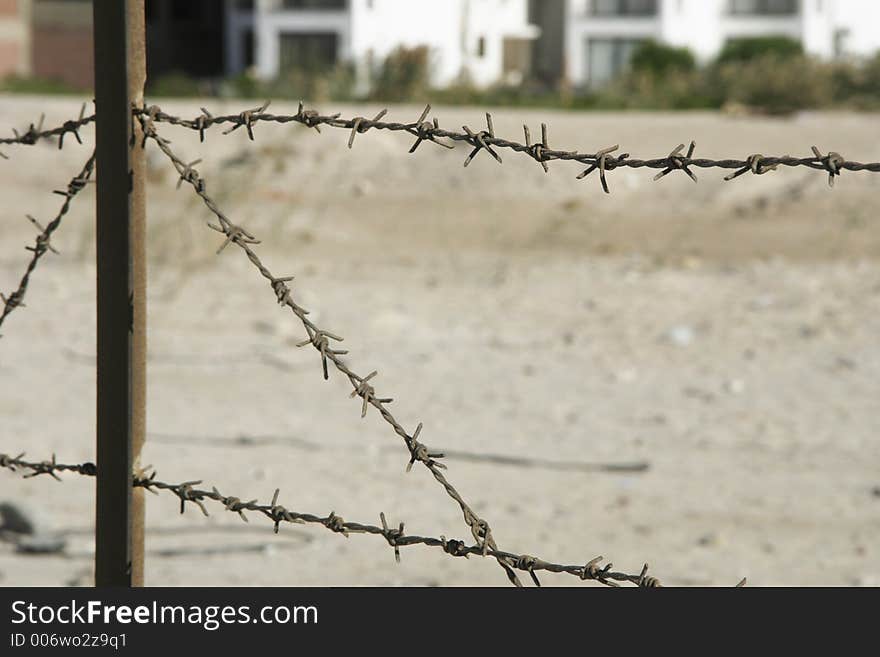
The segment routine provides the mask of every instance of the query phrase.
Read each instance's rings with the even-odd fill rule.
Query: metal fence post
[[[100,586],[127,586],[143,584],[143,501],[133,515],[132,466],[137,463],[144,430],[145,351],[145,278],[143,156],[141,140],[136,138],[131,103],[140,101],[144,78],[144,0],[108,2],[93,1],[97,165],[99,170],[97,196],[97,453],[95,585]]]

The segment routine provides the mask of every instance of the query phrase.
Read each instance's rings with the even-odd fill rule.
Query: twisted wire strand
[[[41,141],[50,139],[58,136],[58,149],[63,149],[65,136],[71,133],[80,145],[83,141],[78,131],[83,127],[96,121],[96,114],[85,115],[87,104],[83,103],[78,118],[66,121],[59,126],[43,130],[45,115],[42,115],[36,124],[31,123],[26,131],[20,133],[13,127],[14,137],[8,137],[0,138],[0,145],[34,145]],[[0,158],[9,159],[6,155],[0,152]]]
[[[203,108],[201,115],[191,120],[167,114],[155,105],[132,109],[133,115],[141,124],[144,142],[152,140],[175,167],[180,177],[178,184],[188,183],[217,219],[219,225],[208,225],[226,238],[216,253],[220,253],[231,243],[239,247],[271,287],[279,304],[288,307],[301,322],[309,338],[298,346],[312,345],[320,354],[324,378],[329,378],[328,362],[348,379],[353,388],[351,396],[362,398],[362,417],[371,405],[403,440],[410,454],[407,472],[416,461],[426,467],[459,507],[476,543],[470,547],[460,541],[403,535],[403,524],[396,530],[389,530],[382,514],[383,527],[345,522],[333,513],[326,517],[288,512],[277,504],[277,490],[271,506],[211,492],[192,488],[201,481],[167,484],[144,472],[134,475],[133,484],[151,490],[168,490],[181,498],[181,513],[189,500],[207,512],[201,500],[214,500],[245,519],[243,511],[259,511],[277,523],[303,521],[321,524],[335,532],[381,534],[397,551],[400,546],[418,544],[441,547],[452,556],[482,555],[495,558],[514,585],[522,585],[514,570],[526,571],[539,586],[535,571],[566,573],[612,586],[624,581],[643,586],[659,586],[659,581],[647,574],[647,564],[638,576],[612,572],[610,564],[600,567],[601,556],[582,566],[566,566],[499,549],[487,522],[476,514],[444,475],[443,453],[434,452],[418,440],[423,425],[419,424],[411,436],[386,407],[393,399],[378,397],[371,381],[377,372],[362,377],[351,370],[340,357],[349,352],[334,347],[344,339],[312,323],[306,310],[294,302],[289,284],[293,277],[274,277],[251,246],[261,243],[250,232],[229,220],[207,193],[205,181],[194,167],[199,161],[187,163],[172,151],[167,140],[158,135],[155,124],[163,122],[199,131],[203,142],[207,130],[216,125],[230,124],[224,135],[243,127],[252,141],[257,122],[289,123],[296,122],[319,131],[321,126],[350,130],[349,149],[357,136],[371,129],[404,132],[417,139],[408,152],[413,153],[425,140],[448,149],[452,147],[439,139],[467,142],[473,147],[463,165],[467,166],[482,150],[499,162],[503,161],[495,149],[506,149],[532,157],[548,172],[547,163],[554,160],[573,161],[589,167],[577,177],[582,179],[597,170],[603,190],[609,192],[606,174],[619,167],[660,169],[655,180],[679,170],[697,182],[691,167],[734,169],[725,179],[731,180],[750,172],[758,176],[783,166],[801,166],[828,172],[830,186],[843,170],[880,172],[880,163],[850,162],[834,151],[824,155],[814,146],[811,158],[749,156],[744,160],[694,158],[695,142],[685,152],[682,143],[666,157],[646,160],[630,158],[629,154],[611,155],[620,148],[615,145],[590,154],[550,149],[546,125],[542,125],[542,140],[533,144],[528,127],[524,126],[525,144],[496,137],[491,115],[486,113],[487,128],[476,132],[463,125],[464,133],[440,129],[438,119],[427,120],[432,108],[428,105],[415,123],[382,122],[386,109],[371,120],[361,117],[342,119],[339,114],[325,116],[300,104],[296,115],[274,115],[265,112],[269,104],[228,116],[214,116]],[[44,229],[30,218],[42,231],[33,250],[34,256],[17,291],[6,298],[0,322],[22,301],[31,272],[46,250],[54,250],[48,242],[74,197],[91,177],[95,161],[94,153],[80,174],[68,186],[61,213]],[[65,135],[71,133],[82,143],[77,129],[95,120],[95,115],[86,117],[84,105],[79,117],[51,130],[42,130],[42,120],[14,138],[0,139],[0,144],[30,144],[58,135],[60,149]],[[94,477],[96,470],[94,464],[65,465],[54,462],[30,463],[0,454],[0,467],[31,469],[30,477],[46,473],[57,479],[57,472],[71,471]]]
[[[323,115],[300,104],[297,114],[289,115],[267,113],[268,101],[262,106],[227,115],[215,115],[203,107],[200,116],[189,119],[163,112],[159,106],[151,105],[133,110],[151,126],[158,122],[165,123],[198,131],[203,142],[208,130],[215,126],[230,125],[222,134],[229,134],[241,128],[245,129],[250,139],[254,140],[254,127],[259,123],[297,123],[319,131],[322,126],[352,131],[347,145],[352,148],[356,136],[372,129],[406,133],[417,139],[408,152],[412,153],[425,141],[450,148],[442,139],[468,143],[473,148],[464,163],[465,168],[483,150],[501,164],[502,159],[495,149],[505,149],[533,158],[548,173],[547,163],[555,160],[576,162],[587,167],[577,178],[581,179],[598,170],[603,190],[610,194],[606,174],[620,167],[639,169],[644,168],[661,170],[655,181],[675,171],[682,171],[697,183],[697,177],[690,168],[735,170],[724,180],[732,180],[746,173],[761,175],[776,170],[779,166],[808,168],[828,172],[829,185],[833,187],[835,179],[844,171],[880,173],[880,162],[864,163],[847,160],[835,151],[824,154],[814,145],[811,157],[749,155],[745,159],[727,158],[722,159],[694,158],[696,143],[692,141],[685,155],[685,144],[680,144],[666,156],[648,159],[633,158],[629,153],[613,154],[620,149],[619,144],[603,148],[594,153],[581,153],[576,150],[553,149],[549,146],[547,123],[542,124],[542,142],[532,143],[528,126],[524,125],[525,144],[496,136],[491,114],[486,112],[486,129],[475,131],[464,125],[461,131],[441,129],[437,118],[428,120],[432,108],[428,104],[417,121],[405,123],[381,120],[389,110],[383,109],[373,120],[362,117],[342,118],[341,114]]]
[[[73,200],[77,195],[91,180],[96,160],[95,151],[91,155],[79,173],[71,179],[65,190],[56,190],[52,193],[60,195],[64,198],[61,208],[53,220],[44,227],[32,216],[26,215],[30,222],[41,231],[36,237],[34,245],[25,248],[33,253],[17,289],[7,295],[0,294],[0,299],[3,303],[3,309],[0,315],[0,327],[8,317],[16,308],[25,306],[24,300],[32,274],[43,256],[49,251],[58,253],[51,244],[50,239],[53,233],[57,230],[68,211]]]
[[[157,479],[156,471],[148,466],[132,476],[132,486],[143,488],[158,495],[158,491],[165,491],[176,496],[180,502],[180,514],[184,513],[187,502],[197,507],[206,516],[210,515],[205,502],[214,502],[229,512],[236,513],[243,521],[248,522],[247,512],[259,513],[272,522],[277,534],[282,523],[306,524],[320,525],[331,531],[348,537],[352,534],[367,534],[381,536],[394,550],[396,561],[400,562],[400,548],[418,545],[437,548],[452,557],[487,556],[508,561],[512,568],[528,573],[537,586],[541,586],[536,574],[541,571],[571,575],[583,580],[591,580],[612,587],[626,582],[644,588],[661,587],[660,581],[649,574],[646,563],[638,575],[614,571],[611,563],[601,565],[603,557],[595,557],[583,565],[564,565],[530,556],[477,545],[468,545],[460,540],[408,534],[404,531],[405,523],[400,522],[397,527],[389,526],[384,513],[380,513],[381,527],[373,524],[346,521],[332,510],[327,516],[290,510],[278,503],[279,491],[276,487],[270,503],[260,503],[257,498],[245,501],[242,497],[224,495],[214,486],[210,490],[197,488],[203,480],[190,480],[179,483],[168,483]],[[44,474],[62,482],[57,473],[71,472],[90,477],[97,476],[97,466],[90,462],[75,464],[58,463],[54,454],[50,460],[38,462],[24,460],[24,453],[14,457],[0,453],[0,467],[14,472],[25,471],[24,478],[33,478]],[[744,579],[738,586],[746,584]]]
[[[253,234],[230,220],[206,191],[206,183],[195,168],[193,162],[188,163],[173,152],[168,141],[161,137],[146,115],[140,115],[145,140],[152,140],[173,164],[183,182],[188,183],[218,220],[218,225],[208,223],[209,227],[226,237],[217,251],[219,255],[230,243],[238,246],[271,287],[279,304],[288,307],[301,322],[309,338],[298,345],[311,345],[319,352],[325,380],[329,378],[328,362],[348,379],[356,396],[362,397],[362,414],[367,405],[372,406],[403,440],[410,454],[407,472],[415,462],[421,462],[458,505],[474,539],[482,546],[485,555],[492,549],[498,553],[497,559],[513,585],[522,586],[508,559],[499,552],[489,524],[474,511],[442,472],[446,466],[438,461],[444,455],[431,450],[418,440],[422,427],[421,423],[411,435],[396,419],[386,406],[392,400],[376,396],[374,388],[369,382],[375,373],[364,378],[350,369],[341,358],[347,351],[334,348],[331,341],[340,342],[344,339],[318,326],[307,317],[308,311],[294,301],[289,283],[294,277],[276,277],[264,264],[251,246],[261,243]]]

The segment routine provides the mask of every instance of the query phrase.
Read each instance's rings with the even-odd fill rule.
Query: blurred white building
[[[562,0],[565,4],[564,12],[560,12],[565,34],[563,59],[566,71],[560,76],[577,85],[599,85],[618,74],[626,67],[629,57],[640,42],[650,38],[671,45],[689,47],[700,61],[705,61],[716,55],[727,40],[743,37],[782,35],[801,41],[806,52],[824,58],[871,54],[880,48],[880,0]],[[558,0],[537,0],[537,2],[554,2]]]
[[[442,87],[465,77],[481,87],[500,81],[516,82],[529,72],[531,43],[541,32],[528,21],[528,0],[227,0],[226,71],[231,74],[252,68],[260,78],[273,78],[294,67],[329,68],[342,61],[354,64],[359,86],[364,89],[369,87],[371,75],[389,53],[399,46],[413,47],[424,45],[429,47],[431,83]]]

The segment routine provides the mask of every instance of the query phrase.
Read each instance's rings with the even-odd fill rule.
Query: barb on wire
[[[474,147],[464,162],[464,167],[467,167],[473,159],[481,150],[485,150],[490,155],[501,165],[502,159],[498,154],[491,146],[492,142],[495,138],[494,128],[491,115],[492,114],[486,113],[487,129],[479,132],[475,133],[466,125],[462,127],[467,134],[469,143]],[[547,163],[542,160],[545,165]]]
[[[66,190],[57,190],[53,192],[64,197],[64,201],[56,217],[44,227],[32,215],[26,215],[28,219],[40,232],[35,239],[35,244],[24,248],[32,252],[31,258],[20,281],[17,289],[7,295],[0,294],[3,304],[3,309],[0,315],[0,326],[15,309],[24,306],[24,300],[32,274],[36,268],[40,260],[47,251],[58,253],[56,249],[50,244],[50,238],[60,225],[64,217],[67,213],[74,198],[91,180],[95,164],[95,154],[94,151],[79,173],[69,182]]]
[[[411,147],[408,152],[411,154],[416,151],[423,141],[429,141],[447,149],[453,149],[454,146],[437,140],[434,134],[440,131],[438,118],[434,117],[432,121],[426,120],[431,110],[431,105],[427,104],[420,117],[416,123],[408,127],[410,132],[416,136],[416,141]],[[378,127],[377,122],[373,122],[372,127]]]
[[[254,115],[261,115],[269,106],[271,102],[267,100],[263,105],[257,108],[246,110],[240,113],[237,122],[231,127],[223,132],[224,135],[229,134],[244,126],[246,129],[249,139],[253,142],[254,138],[253,129],[254,119]]]
[[[445,454],[440,452],[433,452],[424,444],[417,441],[422,429],[423,424],[419,423],[411,438],[408,447],[410,451],[411,457],[406,467],[406,473],[410,472],[413,464],[417,462],[424,463],[436,468],[446,469],[446,465],[437,460],[445,457]]]
[[[385,404],[393,402],[393,398],[384,398],[376,399],[374,387],[367,382],[379,373],[375,370],[362,379],[352,392],[349,398],[354,398],[359,396],[363,399],[361,418],[367,417],[366,416],[370,400],[375,399],[379,402]]]
[[[62,125],[49,129],[43,130],[45,115],[41,115],[37,124],[31,123],[26,131],[20,133],[13,127],[14,137],[0,138],[0,145],[33,145],[41,141],[54,137],[58,137],[58,148],[63,149],[65,135],[72,134],[79,144],[83,143],[78,130],[96,120],[96,114],[85,115],[87,104],[83,103],[77,119],[65,121]],[[0,153],[0,158],[9,159],[6,155]]]
[[[600,567],[603,557],[597,557],[582,565],[566,565],[543,560],[533,556],[503,551],[483,543],[469,545],[461,540],[406,534],[403,521],[395,528],[389,526],[384,512],[379,513],[381,526],[347,521],[332,511],[326,516],[289,510],[278,503],[280,489],[276,488],[269,503],[264,504],[255,499],[244,501],[241,497],[224,495],[214,486],[210,490],[197,488],[204,482],[200,479],[174,484],[159,480],[151,465],[132,475],[132,485],[158,495],[161,490],[177,497],[180,503],[178,512],[185,513],[187,503],[197,506],[204,516],[210,516],[206,502],[212,502],[225,511],[237,514],[243,521],[248,522],[245,512],[260,514],[271,521],[277,535],[281,523],[322,525],[329,530],[347,537],[353,534],[370,534],[382,537],[394,551],[395,559],[399,563],[401,548],[417,545],[438,548],[451,557],[487,556],[504,560],[514,569],[528,573],[536,585],[541,586],[536,573],[541,571],[575,576],[581,580],[591,580],[607,586],[618,586],[623,582],[646,588],[661,587],[660,580],[647,574],[648,564],[644,565],[639,575],[613,571],[611,562]],[[58,473],[71,472],[90,477],[97,476],[97,467],[91,462],[72,465],[58,463],[54,455],[50,461],[31,462],[24,459],[24,453],[14,457],[0,453],[0,468],[23,473],[26,479],[46,474],[61,482]],[[746,584],[744,579],[737,586]]]
[[[545,173],[549,173],[549,168],[545,154],[546,152],[551,150],[548,141],[548,128],[546,123],[541,124],[542,137],[541,142],[532,144],[530,132],[528,126],[524,124],[523,128],[525,140],[525,144],[527,151],[542,167]],[[566,155],[574,155],[576,152],[567,152]]]
[[[349,354],[347,350],[337,350],[331,349],[329,340],[333,340],[341,342],[345,339],[326,331],[319,329],[313,329],[306,324],[306,330],[310,338],[297,344],[296,347],[303,347],[311,344],[318,350],[321,355],[324,379],[329,381],[329,374],[327,360],[332,357]],[[360,379],[355,387],[355,392],[357,392],[359,386],[364,383],[367,379]],[[371,391],[370,397],[372,398],[375,391]],[[289,290],[287,294],[289,298]]]
[[[695,146],[693,142],[685,154],[683,144],[666,156],[650,159],[632,158],[628,152],[615,158],[611,155],[619,146],[602,149],[594,153],[581,153],[576,150],[558,150],[549,148],[545,134],[540,144],[532,144],[527,134],[525,144],[501,138],[495,132],[491,116],[487,114],[487,129],[476,133],[466,126],[459,132],[441,129],[437,117],[427,120],[432,108],[428,104],[415,123],[384,121],[385,109],[371,121],[361,117],[346,119],[337,114],[323,115],[313,109],[306,109],[301,102],[295,115],[276,115],[265,112],[268,105],[236,114],[215,116],[202,107],[202,113],[194,119],[187,119],[163,112],[154,106],[133,110],[140,115],[151,114],[154,121],[183,127],[198,131],[202,140],[210,127],[227,124],[233,125],[224,134],[244,125],[252,127],[259,122],[285,124],[293,122],[318,130],[324,126],[350,131],[349,145],[353,144],[354,135],[364,133],[371,129],[406,133],[416,139],[408,151],[413,154],[425,140],[450,149],[454,146],[440,140],[445,139],[468,144],[472,149],[465,162],[467,166],[480,151],[485,150],[500,163],[499,148],[523,154],[539,162],[545,171],[549,171],[548,163],[555,160],[577,162],[586,168],[577,178],[581,179],[598,169],[603,191],[609,192],[607,174],[621,167],[654,169],[659,171],[658,179],[678,170],[685,172],[693,181],[698,180],[693,168],[732,170],[738,174],[724,178],[729,181],[747,172],[763,173],[780,167],[804,167],[828,172],[830,185],[844,171],[861,171],[880,173],[880,162],[866,163],[845,160],[839,153],[832,152],[824,156],[814,147],[811,157],[773,156],[742,159],[710,159],[693,157]]]
[[[695,183],[698,182],[697,177],[690,168],[690,164],[696,145],[693,140],[688,147],[688,151],[686,155],[681,154],[686,145],[681,144],[674,149],[667,158],[667,164],[666,168],[655,176],[653,180],[657,181],[676,170],[680,170],[687,174]]]
[[[367,120],[363,117],[355,117],[353,120],[352,130],[349,138],[348,145],[349,150],[353,147],[354,140],[356,135],[365,133],[371,127],[364,125]],[[387,114],[388,110],[383,108],[375,117],[371,123],[375,123],[379,121]]]
[[[624,153],[615,158],[610,155],[619,149],[619,145],[615,145],[597,151],[596,156],[596,161],[587,169],[576,177],[578,179],[583,179],[598,169],[602,188],[606,194],[610,194],[610,192],[606,177],[606,171],[612,171],[623,163],[629,157],[629,153]]]
[[[306,109],[303,102],[299,102],[297,117],[305,126],[314,128],[316,132],[321,133],[320,126],[323,122],[323,119],[316,110],[310,109]],[[326,118],[332,121],[339,118],[342,114],[338,113]],[[362,129],[367,130],[368,126],[364,125]],[[361,121],[360,123],[366,124],[366,121]]]
[[[836,176],[840,176],[842,167],[846,164],[845,158],[836,152],[830,152],[826,155],[822,155],[820,150],[816,146],[812,146],[812,150],[818,162],[827,170],[829,175],[828,180],[829,187],[834,187]]]
[[[746,158],[746,165],[740,169],[730,174],[723,179],[726,181],[731,181],[751,171],[754,175],[762,175],[771,171],[775,171],[780,164],[773,164],[769,165],[765,164],[763,155],[759,154],[753,154]]]
[[[219,219],[220,226],[209,223],[207,224],[209,228],[225,235],[226,239],[216,252],[219,255],[230,243],[243,244],[260,244],[261,242],[245,229],[228,221],[224,217]],[[184,165],[189,172],[185,174],[181,173],[181,179],[193,184],[195,179],[197,185],[204,186],[196,171],[189,165]]]

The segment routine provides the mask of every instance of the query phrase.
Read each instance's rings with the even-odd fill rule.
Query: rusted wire
[[[265,265],[252,247],[261,242],[246,229],[232,222],[222,211],[207,191],[206,182],[192,165],[178,156],[170,147],[170,143],[158,134],[155,127],[155,120],[161,112],[152,107],[150,111],[139,114],[145,138],[153,140],[172,163],[183,181],[189,184],[216,218],[218,224],[208,223],[210,228],[224,235],[225,239],[217,251],[218,255],[227,245],[234,244],[240,248],[263,277],[268,281],[279,304],[288,307],[303,325],[308,338],[297,346],[311,345],[320,354],[324,379],[329,378],[329,362],[350,381],[355,396],[362,398],[362,416],[367,406],[373,406],[404,442],[410,455],[407,472],[415,461],[422,463],[457,504],[474,538],[482,547],[483,554],[498,550],[488,522],[477,515],[442,472],[445,466],[437,460],[443,455],[432,451],[418,441],[421,424],[411,436],[387,408],[392,399],[378,396],[369,381],[376,375],[360,376],[349,368],[340,357],[348,351],[333,348],[330,341],[341,342],[344,338],[318,326],[307,317],[309,312],[295,302],[289,284],[291,277],[276,277]],[[498,561],[514,585],[521,586],[512,564],[506,557],[498,556]],[[240,116],[242,126],[255,115]]]
[[[400,548],[418,545],[439,548],[451,557],[487,556],[510,563],[512,568],[528,573],[536,585],[541,586],[536,573],[541,571],[571,575],[583,580],[592,580],[611,587],[624,583],[630,583],[643,588],[654,588],[662,586],[658,579],[649,575],[646,563],[638,575],[614,571],[611,563],[600,565],[604,557],[596,557],[581,565],[565,565],[544,560],[533,556],[505,551],[484,544],[468,545],[461,540],[406,534],[403,521],[396,527],[388,525],[384,512],[380,513],[380,527],[372,524],[346,521],[332,510],[327,516],[290,510],[278,502],[280,491],[275,488],[270,503],[260,503],[257,498],[245,501],[241,497],[224,495],[215,487],[201,489],[202,480],[194,479],[175,484],[161,481],[150,465],[133,474],[131,485],[145,489],[158,495],[158,491],[166,491],[178,497],[180,513],[184,513],[188,504],[196,506],[204,516],[210,515],[205,502],[214,502],[226,511],[237,514],[243,521],[248,522],[247,512],[261,514],[273,523],[277,534],[282,523],[306,524],[320,525],[331,531],[348,537],[353,534],[368,534],[380,536],[393,548],[396,561],[400,562]],[[72,465],[58,463],[54,454],[50,460],[39,462],[26,461],[23,454],[13,457],[0,453],[0,467],[16,472],[25,471],[24,478],[48,475],[59,481],[58,473],[71,472],[93,477],[97,475],[97,466],[89,462]],[[737,586],[746,584],[744,579]]]
[[[294,277],[275,277],[252,248],[261,242],[245,228],[230,221],[207,192],[205,181],[194,167],[202,160],[186,162],[170,148],[170,142],[159,135],[155,125],[162,122],[197,130],[203,142],[208,128],[226,123],[225,135],[243,127],[252,141],[258,122],[296,122],[320,132],[321,125],[350,130],[348,145],[351,149],[356,136],[371,129],[405,132],[417,139],[408,152],[412,153],[426,140],[449,149],[453,147],[439,139],[467,142],[472,148],[463,164],[467,166],[483,150],[500,164],[503,160],[496,149],[507,149],[530,156],[549,172],[548,162],[555,160],[575,161],[588,167],[577,177],[582,179],[598,169],[603,191],[608,192],[607,173],[621,167],[659,169],[656,180],[678,170],[697,181],[691,167],[733,169],[730,180],[749,172],[759,175],[783,166],[802,166],[828,172],[830,186],[843,170],[880,172],[880,163],[863,164],[846,160],[835,151],[824,155],[814,146],[812,158],[750,156],[745,160],[713,160],[693,158],[696,145],[693,141],[685,154],[683,143],[665,157],[651,160],[632,159],[628,153],[613,156],[618,144],[590,154],[550,149],[548,141],[548,127],[542,123],[542,140],[532,144],[528,126],[524,126],[525,145],[496,137],[491,115],[486,113],[486,129],[475,132],[465,125],[462,133],[440,129],[437,117],[428,120],[432,108],[428,105],[415,123],[381,122],[388,110],[380,111],[372,121],[363,117],[342,120],[339,114],[325,116],[300,104],[296,115],[267,115],[268,104],[227,116],[215,116],[203,107],[202,114],[191,121],[164,113],[157,105],[133,109],[133,116],[141,122],[145,141],[153,140],[179,173],[178,188],[187,182],[218,220],[208,226],[226,238],[217,250],[218,255],[232,243],[241,249],[270,286],[278,303],[289,308],[303,325],[308,338],[297,346],[312,345],[320,355],[324,379],[329,378],[329,362],[350,381],[353,397],[360,397],[362,418],[371,405],[404,441],[410,455],[406,470],[419,461],[458,505],[476,543],[470,546],[461,541],[404,535],[404,523],[391,530],[381,513],[382,527],[346,522],[332,511],[327,517],[290,512],[277,503],[277,488],[270,505],[222,495],[216,488],[206,491],[195,488],[201,481],[168,484],[157,480],[155,473],[138,472],[133,478],[133,485],[152,490],[168,490],[180,499],[182,513],[189,501],[206,513],[205,500],[218,502],[247,521],[245,511],[258,511],[275,522],[276,533],[281,521],[318,523],[339,534],[366,533],[382,535],[394,549],[398,560],[400,546],[419,544],[439,547],[452,556],[480,555],[495,558],[513,584],[522,585],[515,571],[527,571],[535,584],[540,585],[534,571],[565,573],[613,586],[626,581],[642,587],[660,586],[657,579],[647,574],[647,564],[638,576],[611,571],[611,563],[601,567],[601,556],[581,566],[566,566],[499,549],[488,522],[478,516],[444,475],[443,454],[432,450],[418,440],[423,426],[421,422],[411,436],[386,407],[393,399],[378,396],[371,381],[377,375],[375,371],[364,377],[353,372],[340,358],[349,352],[332,346],[343,338],[315,325],[307,316],[309,312],[295,302],[289,284]],[[28,217],[42,232],[37,239],[33,259],[18,290],[4,300],[5,306],[0,322],[22,301],[30,273],[46,250],[54,250],[48,241],[78,191],[89,181],[95,162],[94,153],[80,174],[68,185],[64,206],[56,219],[44,228],[33,218]],[[0,454],[0,467],[29,469],[29,477],[46,474],[58,479],[57,472],[70,471],[95,476],[94,464],[66,466],[52,460],[35,464]],[[71,133],[81,141],[77,130],[96,118],[84,116],[84,107],[78,120],[68,121],[59,128],[43,131],[41,122],[24,133],[0,143],[32,144],[44,138],[58,135],[60,148],[65,134]]]
[[[51,236],[60,225],[70,206],[72,201],[76,196],[90,181],[94,170],[96,157],[94,151],[81,170],[68,184],[66,190],[55,190],[54,193],[65,198],[58,213],[53,220],[44,227],[33,216],[27,215],[28,219],[40,232],[35,239],[34,245],[25,248],[33,253],[18,286],[15,291],[7,295],[0,294],[0,299],[3,303],[3,309],[0,315],[0,327],[5,320],[16,308],[24,306],[24,300],[32,274],[40,260],[47,251],[58,253],[50,242]]]
[[[72,134],[79,144],[83,143],[78,130],[96,120],[96,114],[85,115],[87,104],[83,102],[78,118],[65,121],[62,125],[43,131],[43,126],[45,115],[42,115],[36,124],[30,123],[28,129],[21,133],[13,128],[14,137],[0,138],[0,145],[33,145],[43,140],[58,136],[58,148],[62,150],[66,134]],[[6,155],[0,152],[0,158],[9,159]]]
[[[156,104],[135,110],[140,116],[149,116],[150,125],[160,122],[197,130],[204,141],[207,130],[216,125],[231,125],[222,134],[228,134],[244,126],[250,139],[255,139],[254,127],[259,123],[298,123],[319,131],[321,125],[350,131],[349,148],[353,145],[355,135],[372,129],[407,133],[417,139],[408,152],[413,153],[425,140],[451,149],[442,139],[468,143],[472,148],[464,162],[467,167],[480,151],[485,151],[499,163],[503,160],[496,149],[505,149],[531,157],[547,171],[549,162],[556,160],[577,162],[588,167],[576,177],[581,180],[598,169],[603,190],[610,193],[606,174],[622,167],[660,169],[655,181],[677,171],[682,171],[696,182],[697,177],[691,168],[736,170],[737,174],[724,179],[730,180],[749,172],[759,175],[780,167],[803,167],[826,171],[829,175],[829,185],[844,171],[880,172],[880,163],[863,163],[847,160],[837,152],[824,154],[814,145],[812,157],[750,155],[744,159],[720,159],[694,158],[696,143],[691,141],[687,154],[683,143],[665,157],[646,159],[632,158],[628,152],[615,157],[610,154],[619,149],[619,145],[600,149],[594,153],[581,153],[575,150],[551,149],[548,144],[546,123],[542,125],[542,142],[533,144],[525,126],[525,144],[496,136],[491,114],[486,114],[487,128],[476,132],[464,125],[461,132],[441,129],[437,117],[430,119],[431,105],[427,106],[416,121],[408,123],[382,121],[388,110],[384,109],[372,120],[363,117],[341,118],[340,114],[324,115],[300,103],[297,113],[292,115],[278,115],[265,112],[270,105],[268,101],[259,107],[228,115],[215,115],[202,108],[202,114],[192,120],[165,113]]]

